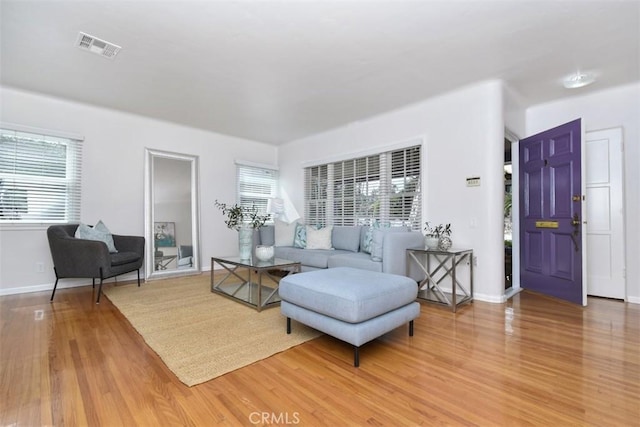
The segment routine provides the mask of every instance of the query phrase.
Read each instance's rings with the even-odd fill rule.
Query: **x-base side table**
[[[407,249],[407,275],[408,277],[412,261],[427,275],[419,284],[418,298],[427,301],[442,304],[451,307],[453,312],[456,312],[457,306],[473,300],[473,249],[451,249],[447,251],[440,250],[423,249]],[[468,287],[464,286],[457,275],[458,266],[468,264]],[[446,279],[450,279],[451,287],[451,293],[441,287]]]

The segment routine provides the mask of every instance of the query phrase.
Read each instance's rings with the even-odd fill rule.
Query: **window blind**
[[[239,205],[248,208],[255,206],[258,210],[260,214],[267,214],[267,205],[270,198],[276,197],[277,193],[278,177],[278,171],[274,169],[245,165],[241,164],[237,164],[237,183],[238,187],[237,196]]]
[[[72,139],[6,129],[0,129],[0,223],[55,223],[76,222],[80,220],[82,149],[81,141]]]
[[[305,218],[308,224],[331,225],[365,225],[377,220],[395,226],[405,225],[420,231],[421,221],[421,194],[420,190],[421,170],[421,145],[411,147],[358,158],[305,168]]]

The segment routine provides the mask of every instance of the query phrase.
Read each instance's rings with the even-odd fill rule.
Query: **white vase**
[[[274,246],[261,245],[257,245],[255,250],[255,254],[259,261],[267,261],[273,258],[274,256]]]
[[[439,239],[437,236],[433,235],[426,235],[425,238],[425,245],[428,250],[434,250],[438,249]]]
[[[243,225],[238,229],[239,247],[239,258],[243,260],[247,260],[251,258],[251,253],[253,241],[253,228],[247,225]]]

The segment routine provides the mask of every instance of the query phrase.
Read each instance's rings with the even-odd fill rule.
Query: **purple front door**
[[[519,155],[520,169],[520,271],[521,287],[586,306],[583,290],[582,267],[581,221],[582,215],[581,173],[581,120],[574,121],[527,138],[520,141]]]

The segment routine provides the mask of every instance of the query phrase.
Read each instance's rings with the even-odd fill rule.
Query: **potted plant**
[[[226,216],[225,224],[231,229],[237,230],[239,234],[239,257],[242,259],[249,259],[251,256],[251,252],[253,240],[253,230],[263,226],[269,218],[269,215],[261,215],[255,205],[250,208],[236,204],[230,206],[215,200],[215,206],[222,211],[222,214]]]
[[[215,202],[215,206],[221,210],[223,215],[226,215],[225,223],[229,229],[239,230],[243,227],[254,229],[258,228],[264,225],[269,218],[269,215],[260,215],[258,210],[254,205],[250,208],[236,204],[230,206],[217,200]]]
[[[452,232],[451,228],[451,224],[440,224],[436,226],[432,226],[428,220],[425,224],[424,231],[426,232],[425,239],[425,243],[428,249],[435,250],[435,249],[446,250],[450,249],[452,245],[452,241],[450,237]]]

